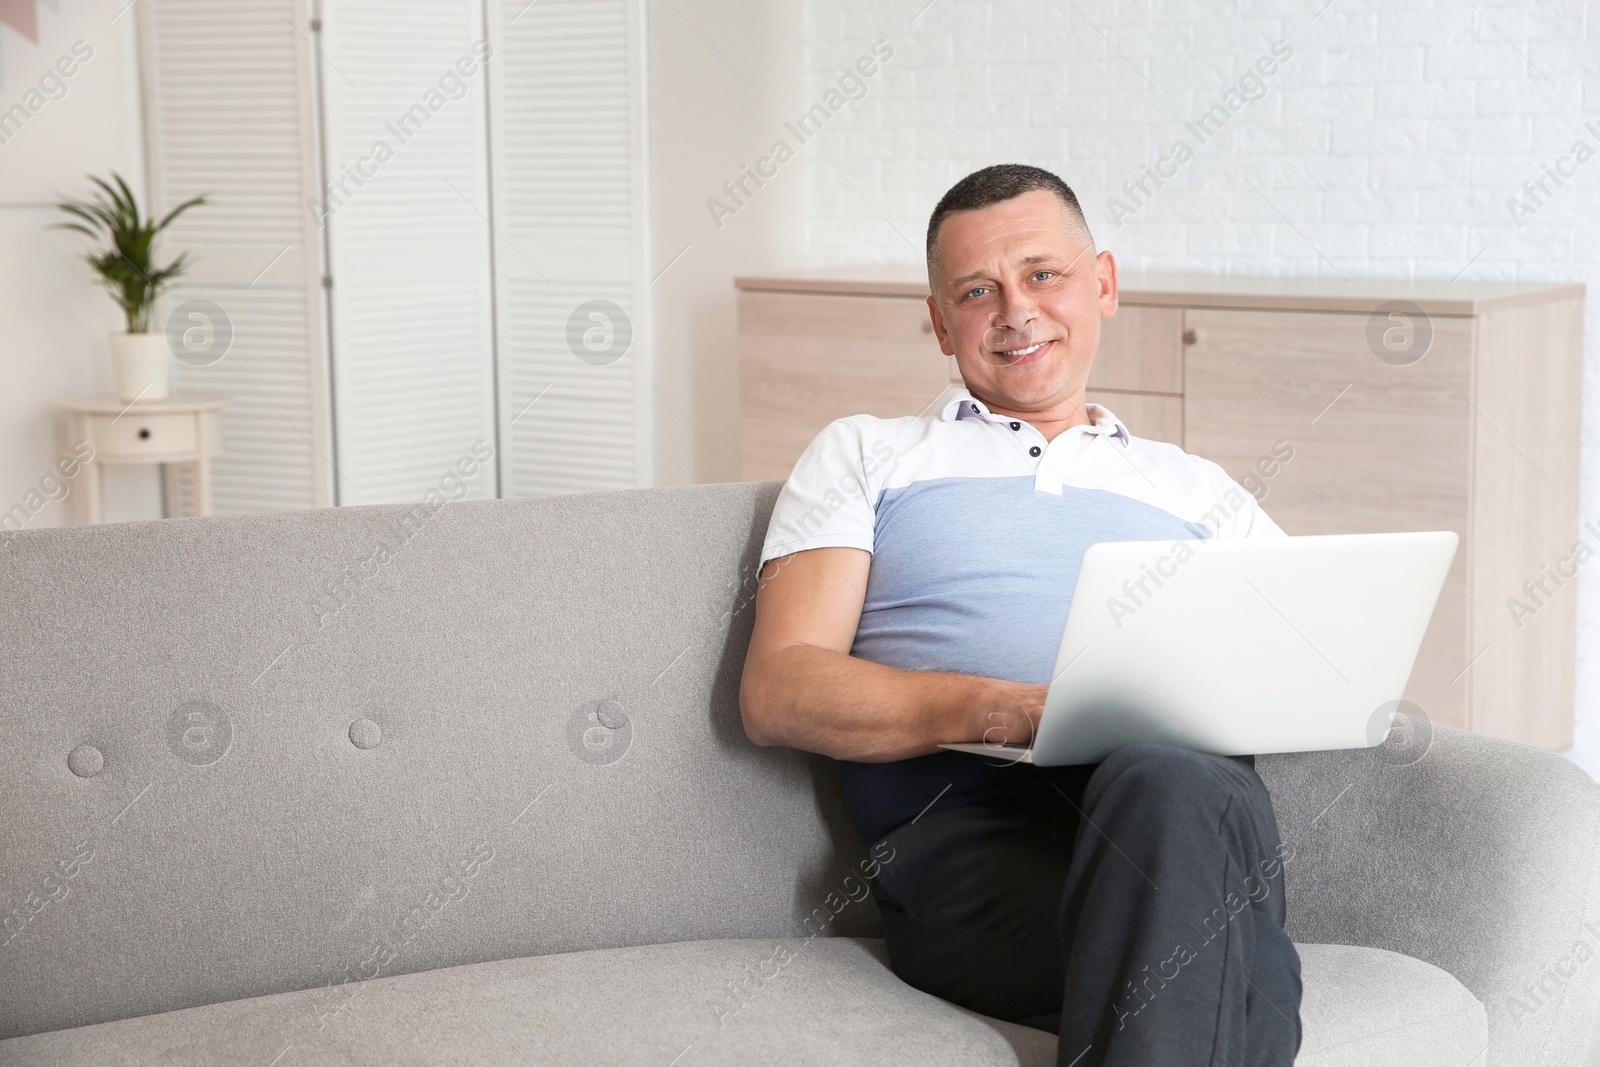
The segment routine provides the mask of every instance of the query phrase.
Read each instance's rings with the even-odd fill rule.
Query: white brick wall
[[[1600,151],[1600,138],[1582,127],[1600,115],[1600,2],[1505,3],[1488,0],[1288,0],[987,0],[808,0],[807,99],[813,99],[878,38],[896,50],[863,97],[803,149],[809,184],[806,243],[815,265],[919,261],[927,215],[945,188],[970,171],[997,161],[1029,162],[1058,171],[1078,192],[1100,247],[1114,250],[1123,269],[1317,276],[1554,280],[1588,282],[1583,517],[1600,521],[1600,157],[1590,161],[1520,229],[1505,204],[1581,136]],[[1295,55],[1267,83],[1267,95],[1241,110],[1138,212],[1115,227],[1107,204],[1280,38]],[[1579,581],[1579,745],[1600,752],[1600,563],[1585,565]]]

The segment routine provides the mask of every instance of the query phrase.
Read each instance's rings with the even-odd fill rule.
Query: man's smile
[[[995,352],[1008,364],[1013,366],[1034,362],[1041,358],[1048,346],[1053,343],[1053,340],[1043,340],[1027,346],[1007,349],[996,349]]]

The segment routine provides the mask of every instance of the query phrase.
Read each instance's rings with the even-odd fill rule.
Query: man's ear
[[[927,299],[931,323],[943,353],[950,356],[955,355],[943,314],[935,296],[931,294]]]
[[[1116,263],[1113,254],[1109,251],[1103,251],[1096,256],[1095,271],[1100,288],[1099,301],[1101,318],[1110,317],[1115,314],[1119,305]]]

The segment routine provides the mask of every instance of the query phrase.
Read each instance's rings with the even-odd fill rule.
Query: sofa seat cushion
[[[1055,1035],[971,1013],[906,986],[890,972],[881,940],[821,938],[700,941],[509,959],[211,1005],[0,1041],[0,1064],[61,1065],[86,1063],[195,1065],[580,1064],[657,1064],[668,1067],[722,1064],[851,1064],[1054,1065]],[[1482,1005],[1452,975],[1419,960],[1377,949],[1301,944],[1303,986],[1301,1067],[1469,1065],[1480,1062],[1487,1045],[1487,1017]]]
[[[1488,1044],[1488,1018],[1483,1004],[1451,974],[1423,961],[1386,950],[1322,944],[1298,944],[1302,965],[1302,1044],[1295,1067],[1373,1067],[1400,1064],[1410,1067],[1472,1067],[1483,1064]]]
[[[568,953],[473,964],[351,983],[347,1000],[327,988],[257,997],[0,1041],[0,1064],[61,1065],[90,1063],[274,1067],[313,1065],[655,1064],[659,1067],[766,1064],[853,1064],[1053,1065],[1056,1039],[1047,1032],[978,1016],[907,986],[889,971],[882,941],[827,937],[810,939],[713,940]]]

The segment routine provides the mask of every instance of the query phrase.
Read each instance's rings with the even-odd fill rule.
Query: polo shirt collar
[[[936,401],[935,408],[941,421],[956,421],[965,419],[978,418],[988,421],[1009,421],[1006,417],[993,414],[982,401],[978,400],[965,387],[952,385]],[[1088,402],[1086,409],[1091,424],[1072,428],[1090,435],[1108,435],[1118,440],[1125,446],[1131,444],[1131,435],[1123,423],[1104,406]]]

